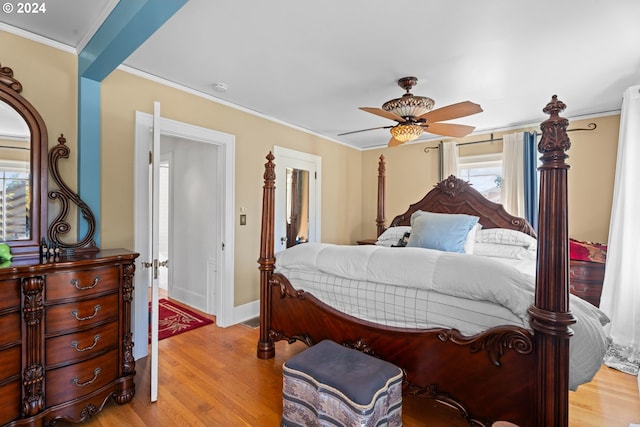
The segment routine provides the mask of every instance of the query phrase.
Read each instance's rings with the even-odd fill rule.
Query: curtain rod
[[[494,138],[492,132],[490,139],[475,141],[458,143],[455,145],[459,146],[470,145],[482,143],[502,141],[503,139],[502,137],[498,138]],[[597,124],[592,122],[587,125],[587,128],[580,128],[568,129],[567,132],[578,131],[592,131],[597,128]],[[432,149],[440,149],[439,145],[434,147],[425,147],[423,152],[428,153]],[[542,134],[537,134],[540,136]],[[441,143],[444,141],[440,141]]]
[[[5,149],[13,149],[26,150],[30,150],[30,148],[29,147],[25,147],[7,146],[0,146],[0,148]]]

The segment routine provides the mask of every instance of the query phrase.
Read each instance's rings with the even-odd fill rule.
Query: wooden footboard
[[[535,368],[533,334],[520,327],[497,327],[472,337],[461,336],[456,330],[440,329],[418,330],[387,327],[357,319],[335,310],[308,293],[294,289],[286,278],[279,274],[273,274],[269,285],[272,311],[269,338],[274,341],[285,340],[292,342],[299,340],[310,346],[326,338],[395,364],[405,371],[404,392],[437,400],[454,408],[472,425],[489,426],[496,420],[509,420],[521,426],[529,425],[534,408],[534,397],[535,385],[531,374]]]
[[[566,130],[569,122],[558,115],[566,106],[554,96],[543,111],[551,117],[541,124],[542,136],[538,149],[542,156],[538,237],[538,259],[535,304],[529,308],[533,333],[521,328],[509,326],[493,328],[473,337],[463,337],[456,330],[444,329],[416,330],[386,327],[357,319],[334,310],[307,293],[294,289],[284,276],[274,273],[274,200],[275,178],[273,156],[270,152],[265,165],[260,264],[260,335],[257,351],[258,358],[272,358],[275,353],[274,342],[279,340],[304,341],[308,346],[328,338],[396,364],[406,372],[405,392],[429,397],[456,408],[473,425],[490,426],[493,421],[506,420],[522,426],[568,426],[569,340],[572,333],[569,327],[575,320],[569,310],[567,200],[567,176],[566,151],[570,145]],[[378,217],[384,219],[384,209],[379,208]],[[520,223],[513,224],[516,230],[522,228]]]

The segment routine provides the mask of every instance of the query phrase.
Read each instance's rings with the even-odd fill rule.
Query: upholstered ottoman
[[[402,426],[402,371],[395,365],[340,345],[328,340],[324,340],[289,359],[283,366],[283,413],[281,425],[286,427],[301,426],[307,427],[316,426]]]

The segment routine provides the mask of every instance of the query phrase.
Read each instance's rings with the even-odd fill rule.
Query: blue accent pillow
[[[406,247],[419,247],[444,251],[453,252],[464,253],[464,245],[468,234],[478,222],[480,217],[463,214],[456,214],[436,213],[421,211],[415,211],[411,217],[411,223],[412,231]]]

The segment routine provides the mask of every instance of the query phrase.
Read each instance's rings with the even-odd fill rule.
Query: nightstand
[[[570,272],[569,277],[571,293],[584,299],[599,308],[605,271],[605,264],[586,261],[570,260]]]
[[[375,245],[377,240],[378,239],[372,238],[374,239],[366,239],[358,240],[357,243],[359,245]]]

